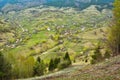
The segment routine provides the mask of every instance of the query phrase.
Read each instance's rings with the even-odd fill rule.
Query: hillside
[[[93,79],[100,77],[100,80],[104,78],[109,80],[111,78],[119,79],[118,75],[119,75],[119,56],[113,58],[107,59],[112,55],[106,45],[108,40],[108,29],[110,25],[113,18],[113,14],[111,9],[113,8],[113,0],[105,0],[107,1],[101,0],[0,0],[0,57],[0,62],[2,66],[0,66],[0,80],[17,79],[32,79],[36,78],[45,80],[45,78],[53,80],[62,80],[60,79],[66,80],[79,79],[80,77],[84,79]],[[112,71],[111,68],[115,70],[118,69],[118,71]],[[112,76],[115,72],[117,75]],[[110,72],[111,70],[111,74],[106,74]],[[118,63],[114,63],[118,60]],[[96,76],[92,75],[96,74]],[[104,73],[104,75],[101,74]]]
[[[20,79],[23,80],[120,80],[120,56],[117,56],[112,58],[106,59],[106,60],[94,65],[89,65],[83,66],[78,64],[74,64],[68,68],[65,69],[61,71],[53,73],[49,75],[47,75],[40,77],[31,78],[25,79]]]

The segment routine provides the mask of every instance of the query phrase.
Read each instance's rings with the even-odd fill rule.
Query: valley
[[[14,38],[13,42],[8,42],[11,44],[6,45],[6,50],[8,47],[8,51],[6,52],[13,54],[20,54],[22,53],[18,51],[21,50],[23,55],[24,53],[25,55],[26,56],[39,54],[49,49],[53,48],[58,45],[58,46],[61,45],[60,47],[54,49],[57,49],[49,52],[54,54],[54,53],[58,52],[58,56],[60,52],[61,54],[61,50],[58,48],[64,49],[62,50],[67,51],[68,48],[72,53],[70,54],[78,54],[78,55],[84,50],[80,50],[80,49],[84,49],[84,43],[94,45],[94,42],[97,43],[96,40],[103,37],[102,33],[99,33],[97,37],[95,37],[100,28],[101,29],[109,24],[109,19],[111,15],[110,9],[109,11],[108,9],[109,13],[104,13],[108,11],[103,10],[103,12],[99,12],[95,7],[96,6],[92,6],[85,10],[81,11],[74,10],[74,8],[60,8],[60,9],[52,7],[43,8],[39,7],[26,9],[19,12],[9,12],[6,17],[6,14],[5,16],[6,18],[10,24],[16,27],[16,32],[18,33],[10,33],[14,35],[18,35]],[[98,31],[94,31],[97,27]],[[90,39],[91,43],[88,42]],[[76,47],[75,49],[74,51],[74,47]]]
[[[86,2],[82,0],[79,1],[75,0],[75,2],[72,0],[68,1],[70,0],[65,1],[63,0],[58,3],[57,2],[59,1],[49,0],[36,0],[32,2],[31,0],[25,1],[27,0],[20,0],[22,1],[17,0],[13,1],[7,0],[4,3],[3,0],[0,0],[3,5],[0,5],[0,52],[4,55],[6,60],[10,62],[11,68],[12,66],[11,73],[12,79],[29,80],[69,80],[67,79],[73,80],[74,77],[77,80],[79,80],[80,77],[77,75],[81,75],[82,80],[95,80],[95,77],[91,78],[91,76],[89,76],[89,71],[87,75],[83,74],[84,73],[94,68],[98,71],[97,65],[100,66],[104,67],[105,63],[101,61],[105,60],[111,63],[112,63],[111,59],[108,59],[111,55],[106,48],[107,36],[108,32],[107,30],[110,25],[113,15],[111,8],[112,8],[112,0],[107,1],[103,3],[98,1],[99,0],[87,0]],[[112,58],[117,61],[119,55],[117,58]],[[68,59],[65,59],[67,55]],[[56,64],[55,60],[58,61]],[[114,64],[116,62],[114,61],[113,61]],[[100,72],[101,74],[101,70],[100,68]],[[85,78],[89,77],[89,79]],[[100,78],[100,80],[104,79]],[[27,2],[25,3],[22,2]],[[61,3],[66,3],[64,4]],[[92,76],[94,75],[93,73]],[[108,78],[107,76],[106,79]],[[112,79],[107,79],[110,80]],[[52,63],[52,67],[51,66]]]

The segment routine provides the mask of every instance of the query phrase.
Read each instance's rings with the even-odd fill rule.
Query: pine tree
[[[43,60],[40,59],[40,57],[38,57],[33,69],[34,71],[34,76],[40,76],[44,74],[45,70],[45,65],[43,61]]]
[[[41,62],[41,58],[39,57],[37,57],[37,62],[41,63],[39,62]]]
[[[53,59],[51,59],[49,65],[49,71],[53,71],[54,69],[54,63]]]
[[[57,67],[60,62],[60,58],[57,58],[57,56],[54,60],[54,68],[58,68]]]
[[[67,61],[68,61],[68,65],[72,64],[71,63],[70,57],[68,52],[67,51],[63,59]]]

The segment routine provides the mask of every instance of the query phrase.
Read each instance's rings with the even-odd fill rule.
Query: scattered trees
[[[57,68],[59,63],[60,63],[60,58],[58,58],[56,57],[55,59],[51,59],[49,65],[49,71],[52,71]]]
[[[58,66],[58,69],[62,69],[67,67],[71,65],[72,63],[70,59],[69,54],[70,53],[66,52],[64,57],[63,58],[63,59]]]
[[[72,64],[71,60],[70,59],[69,53],[67,52],[66,51],[65,56],[64,55],[62,59],[59,58],[51,59],[49,65],[49,71],[52,71],[57,68],[58,69],[63,69],[67,67]]]
[[[33,69],[34,71],[34,76],[40,76],[44,74],[46,69],[45,65],[43,61],[43,60],[40,59],[40,57],[38,57]]]
[[[18,60],[14,62],[16,63],[12,64],[12,67],[11,65],[4,57],[2,53],[0,51],[0,78],[1,80],[4,79],[10,79],[11,76],[13,79],[16,78],[14,79],[19,78],[25,78],[35,76],[39,76],[44,75],[46,71],[46,66],[42,59],[39,57],[37,58],[35,62],[33,57],[29,57],[27,58],[23,56],[19,56]],[[62,69],[67,67],[72,64],[71,63],[71,62],[68,52],[65,54],[66,55],[62,57],[62,59],[58,57],[55,58],[50,60],[50,62],[48,68],[49,71],[52,71],[56,69]]]

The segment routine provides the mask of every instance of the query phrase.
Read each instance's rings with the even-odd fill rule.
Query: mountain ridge
[[[22,10],[22,9],[36,6],[45,5],[49,6],[62,7],[71,7],[80,8],[78,9],[82,10],[90,6],[91,5],[97,5],[98,10],[101,10],[105,8],[110,8],[111,10],[112,6],[112,2],[113,4],[114,0],[105,0],[107,1],[103,0],[0,0],[0,5],[1,3],[0,7],[0,11],[4,12],[8,12],[13,10],[17,11],[18,10]]]

